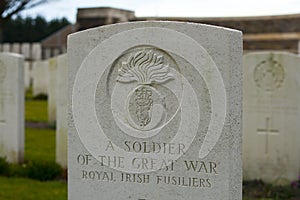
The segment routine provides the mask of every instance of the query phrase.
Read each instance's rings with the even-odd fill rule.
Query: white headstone
[[[30,59],[31,57],[31,53],[30,55],[31,50],[30,47],[30,43],[22,43],[21,50],[22,55],[26,58],[24,59]]]
[[[11,52],[19,54],[20,52],[20,43],[14,43],[12,44],[12,48]]]
[[[41,95],[42,94],[47,95],[48,93],[48,61],[35,61],[37,62],[33,62],[33,67],[32,71],[33,75],[33,96]]]
[[[41,44],[39,43],[33,43],[32,46],[32,59],[35,60],[41,60],[42,56],[42,51]]]
[[[57,48],[56,47],[53,51],[53,56],[58,56],[60,54],[60,50]]]
[[[67,146],[68,124],[68,120],[67,122],[68,114],[68,69],[67,54],[64,54],[57,57],[57,79],[56,84],[57,82],[56,108],[57,106],[56,114],[57,118],[56,119],[56,162],[60,164],[63,168],[67,168]]]
[[[300,136],[299,132],[300,128],[300,70],[300,57],[293,54],[273,52],[263,52],[261,53],[250,53],[244,56],[244,89],[243,128],[243,155],[244,177],[246,180],[253,179],[261,179],[266,182],[277,184],[289,183],[293,180],[296,180],[300,173]]]
[[[23,161],[24,155],[24,63],[23,65],[24,60],[22,56],[17,54],[7,53],[0,53],[0,157],[6,157],[7,161],[17,163]]]
[[[57,90],[56,86],[57,76],[60,74],[57,74],[57,58],[55,57],[50,59],[49,58],[48,73],[48,95],[48,122],[51,123],[55,123],[56,119],[56,88]]]
[[[2,52],[11,52],[11,45],[8,43],[4,43],[2,49],[3,47]]]
[[[69,66],[69,103],[69,153],[68,157],[69,181],[69,198],[73,200],[85,199],[89,200],[96,199],[173,200],[220,199],[225,200],[242,199],[241,120],[242,96],[242,36],[241,32],[220,27],[189,23],[169,22],[140,22],[105,26],[73,34],[69,38],[68,44]]]
[[[44,59],[48,59],[51,58],[51,49],[50,48],[46,48],[45,50],[44,48]]]
[[[31,76],[31,72],[30,67],[31,63],[27,61],[25,61],[24,64],[24,85],[25,89],[29,89],[30,88]]]

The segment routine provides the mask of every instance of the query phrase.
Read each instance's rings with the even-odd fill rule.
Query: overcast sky
[[[76,18],[77,8],[92,7],[102,7],[104,6],[120,8],[135,11],[136,16],[157,16],[204,17],[237,16],[256,16],[267,15],[290,14],[300,13],[300,0],[48,0],[52,2],[23,12],[22,16],[32,16],[41,15],[49,19],[65,17],[69,19],[71,22],[75,22]]]

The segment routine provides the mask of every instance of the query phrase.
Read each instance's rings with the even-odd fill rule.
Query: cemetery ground
[[[19,165],[15,164],[7,164],[4,159],[0,159],[0,200],[34,200],[38,199],[45,200],[50,200],[54,199],[59,200],[67,199],[67,191],[66,172],[59,168],[54,164],[55,160],[55,130],[54,126],[47,123],[47,104],[46,97],[42,95],[36,98],[32,98],[31,90],[26,92],[26,112],[25,117],[27,126],[25,130],[26,135],[25,146],[25,162]],[[273,186],[269,184],[265,184],[261,181],[256,181],[244,182],[243,187],[243,199],[248,200],[279,200],[286,199],[295,200],[300,199],[300,179],[298,182],[294,182],[292,186]]]

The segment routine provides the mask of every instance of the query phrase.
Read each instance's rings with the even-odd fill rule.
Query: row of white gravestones
[[[289,53],[271,52],[265,52],[261,53],[252,53],[244,55],[244,92],[243,97],[244,101],[243,110],[243,154],[244,180],[255,179],[261,179],[267,182],[275,184],[284,184],[297,179],[300,174],[300,92],[300,57]]]
[[[19,163],[23,161],[24,153],[24,59],[21,55],[17,54],[7,53],[0,53],[0,157],[5,157],[8,162],[12,162]]]
[[[0,157],[6,157],[9,162],[22,162],[24,153],[24,78],[24,74],[28,69],[26,63],[24,66],[24,58],[20,55],[8,53],[1,53],[0,56],[0,143]],[[50,111],[58,105],[57,116],[56,151],[56,160],[61,166],[66,167],[67,165],[67,84],[68,79],[67,70],[66,54],[48,61],[38,62],[34,69],[36,79],[34,83],[40,83],[36,81],[44,79],[49,76],[51,81],[46,84],[52,86],[49,99],[52,103],[48,112]],[[41,83],[45,84],[45,80]],[[52,117],[56,119],[56,116]]]
[[[62,167],[66,168],[67,166],[67,106],[67,88],[68,84],[67,58],[66,54],[55,57],[48,60],[40,61],[35,62],[33,66],[33,95],[36,96],[40,94],[47,95],[47,102],[48,122],[52,124],[56,124],[56,160]]]
[[[242,129],[241,125],[242,105],[242,32],[224,28],[190,23],[168,22],[138,22],[105,26],[76,33],[69,36],[68,46],[69,66],[69,126],[68,179],[69,199],[126,199],[142,200],[161,199],[167,200],[226,199],[242,199],[242,170],[241,147]]]
[[[67,168],[67,124],[67,96],[68,76],[68,72],[67,55],[65,54],[43,61],[39,61],[34,64],[33,71],[33,95],[35,96],[39,94],[46,94],[48,98],[48,104],[47,108],[48,114],[48,122],[52,124],[56,124],[56,160],[62,167]]]
[[[2,43],[4,44],[0,44],[0,52],[8,52],[21,54],[24,56],[25,60],[35,60],[33,61],[41,60],[42,56],[42,48],[41,43]]]

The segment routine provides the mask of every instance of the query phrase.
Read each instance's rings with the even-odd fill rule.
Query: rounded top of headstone
[[[97,27],[88,29],[81,31],[68,35],[68,38],[77,37],[81,37],[79,36],[84,35],[88,32],[94,32],[98,33],[104,30],[112,28],[112,29],[117,27],[118,28],[117,32],[128,29],[128,27],[132,26],[132,28],[155,27],[156,26],[160,27],[171,28],[176,25],[176,28],[185,27],[185,26],[199,28],[207,29],[207,31],[217,31],[221,31],[233,33],[237,33],[241,35],[242,35],[242,32],[238,30],[225,27],[217,26],[213,25],[205,24],[190,22],[170,21],[139,21],[137,22],[126,22],[107,25]],[[184,32],[187,29],[183,29]],[[190,32],[193,32],[192,28]]]
[[[0,54],[0,58],[3,57],[1,58],[6,57],[13,57],[24,58],[24,56],[20,54],[16,53],[6,52],[1,52]]]

